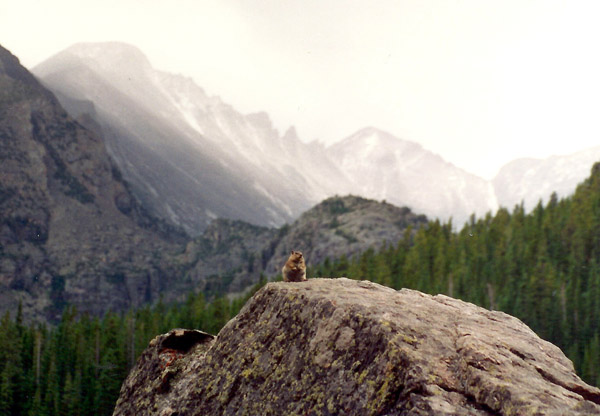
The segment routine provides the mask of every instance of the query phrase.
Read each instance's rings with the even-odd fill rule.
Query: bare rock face
[[[157,220],[149,216],[131,194],[106,149],[103,137],[89,131],[65,112],[55,97],[40,84],[9,51],[0,46],[0,313],[16,311],[20,302],[26,321],[54,321],[60,318],[65,304],[75,305],[79,311],[99,315],[108,310],[122,310],[156,300],[164,287],[175,286],[175,277],[167,281],[161,276],[178,276],[178,266],[174,257],[181,249],[182,234],[157,227]]]
[[[600,390],[581,381],[575,373],[572,364],[556,346],[542,340],[519,320],[501,312],[490,311],[442,295],[432,296],[411,290],[396,291],[367,281],[342,279],[314,279],[301,283],[270,283],[256,294],[236,317],[227,324],[215,339],[197,331],[175,330],[152,341],[123,385],[114,415],[489,415],[583,415],[600,414]]]

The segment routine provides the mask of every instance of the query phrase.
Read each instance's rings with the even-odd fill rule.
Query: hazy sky
[[[544,157],[554,154],[566,154],[600,144],[600,1],[504,0],[416,0],[412,1],[346,0],[92,0],[0,0],[0,43],[17,55],[28,68],[79,41],[123,41],[140,47],[156,68],[190,76],[211,95],[217,95],[244,113],[266,110],[280,131],[293,124],[304,141],[319,139],[327,143],[342,139],[363,127],[375,126],[407,140],[416,141],[460,167],[490,179],[504,163],[518,157]]]

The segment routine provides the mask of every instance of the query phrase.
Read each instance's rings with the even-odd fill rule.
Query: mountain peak
[[[460,224],[468,218],[467,212],[479,214],[495,207],[493,191],[487,182],[455,167],[437,155],[423,148],[420,144],[398,138],[387,132],[371,127],[367,127],[328,148],[327,152],[331,159],[340,166],[352,181],[361,187],[356,191],[361,195],[378,200],[385,199],[395,204],[410,206],[413,210],[431,217],[446,219],[451,216]]]
[[[92,64],[91,67],[99,68],[104,71],[112,73],[118,73],[125,77],[130,77],[141,72],[145,72],[152,69],[151,65],[148,59],[141,50],[134,46],[120,42],[102,42],[98,43],[88,42],[77,43],[58,53],[34,68],[33,71],[38,77],[44,77],[51,73],[69,68],[77,65],[77,61],[82,60]]]
[[[16,81],[22,85],[32,88],[38,92],[53,100],[52,95],[43,88],[35,77],[21,65],[19,59],[8,50],[4,48],[0,45],[0,75],[5,75],[10,79]],[[0,99],[6,100],[8,98],[14,98],[16,95],[11,96],[7,94],[8,88],[6,84],[0,89],[4,94],[5,96],[0,95]],[[10,84],[12,81],[8,81]]]
[[[294,126],[290,126],[283,136],[283,140],[292,140],[297,141],[299,140],[296,129]]]
[[[82,57],[86,57],[98,60],[107,60],[116,63],[124,60],[129,63],[134,62],[144,63],[150,65],[148,59],[140,49],[132,45],[121,42],[102,42],[98,43],[86,42],[77,43],[66,49],[65,52],[71,53]]]
[[[339,149],[347,147],[360,147],[363,152],[371,153],[372,152],[386,152],[390,149],[404,149],[407,151],[424,151],[421,145],[417,143],[401,139],[388,132],[374,127],[370,126],[359,130],[345,139],[331,146],[330,149]]]

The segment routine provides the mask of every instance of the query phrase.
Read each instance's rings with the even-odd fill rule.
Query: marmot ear
[[[293,255],[294,254],[294,250],[291,250],[291,254]]]

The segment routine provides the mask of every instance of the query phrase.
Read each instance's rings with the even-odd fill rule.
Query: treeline
[[[342,258],[334,262],[327,261],[312,271],[311,275],[330,276],[343,276],[368,279],[398,289],[406,287],[432,294],[442,293],[492,309],[503,311],[519,318],[532,328],[539,336],[559,346],[573,362],[579,375],[590,384],[600,386],[600,164],[595,164],[591,177],[579,185],[574,196],[559,201],[554,194],[546,205],[539,204],[527,215],[522,204],[511,211],[503,209],[477,220],[473,218],[458,232],[454,232],[451,223],[430,222],[415,233],[408,231],[400,242],[388,246],[377,252],[370,250],[353,259]]]
[[[190,294],[184,304],[172,305],[159,304],[123,314],[108,313],[101,319],[80,314],[73,308],[66,309],[58,325],[52,328],[42,325],[23,325],[20,310],[12,320],[8,313],[0,320],[0,415],[29,416],[98,416],[111,415],[119,393],[120,387],[132,366],[153,337],[174,328],[198,328],[215,335],[229,319],[236,315],[248,298],[265,281],[261,281],[250,294],[242,298],[231,301],[219,296],[208,304],[202,294]]]

